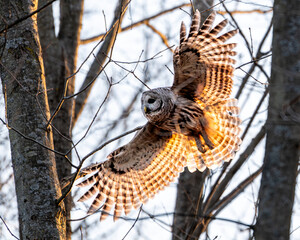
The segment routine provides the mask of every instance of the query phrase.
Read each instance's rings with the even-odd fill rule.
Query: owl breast
[[[203,130],[206,125],[206,121],[202,110],[198,104],[191,100],[179,97],[176,102],[174,109],[172,112],[170,117],[166,120],[163,127],[161,125],[160,127],[179,133],[183,134],[187,136],[193,136],[203,131]]]

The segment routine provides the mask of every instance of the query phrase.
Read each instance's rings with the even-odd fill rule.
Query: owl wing
[[[202,133],[189,139],[189,145],[187,153],[187,166],[192,173],[196,169],[203,171],[206,167],[210,168],[214,168],[223,162],[231,160],[241,144],[241,140],[238,136],[240,130],[239,126],[240,120],[238,116],[239,110],[236,99],[230,99],[233,82],[231,77],[235,68],[231,65],[235,62],[231,57],[237,54],[232,50],[236,45],[235,43],[225,44],[224,42],[234,36],[238,31],[234,30],[218,36],[221,31],[228,24],[227,19],[212,27],[215,17],[215,13],[212,13],[206,20],[200,28],[200,13],[196,9],[192,22],[188,36],[186,38],[186,28],[182,22],[180,33],[180,45],[176,48],[173,59],[175,74],[172,89],[176,94],[192,100],[198,103],[203,112],[203,120],[205,123],[203,127]]]
[[[241,120],[238,116],[239,110],[236,99],[227,99],[217,103],[217,104],[206,106],[203,112],[203,117],[206,123],[203,127],[202,134],[193,137],[194,138],[189,137],[189,143],[187,153],[187,166],[191,173],[197,169],[204,172],[205,168],[213,169],[221,165],[223,161],[228,162],[234,157],[242,142],[239,137]],[[201,145],[201,152],[198,146]],[[199,102],[197,103],[200,105],[203,103]],[[196,139],[199,141],[198,145]],[[208,138],[209,144],[207,141]]]
[[[91,174],[88,178],[77,185],[81,187],[91,185],[90,189],[77,201],[84,201],[96,195],[89,209],[89,214],[100,208],[103,209],[100,220],[104,220],[112,208],[114,209],[114,220],[118,219],[124,209],[126,215],[131,211],[132,207],[137,208],[155,195],[160,190],[161,190],[176,178],[186,165],[185,154],[186,137],[184,135],[173,133],[159,129],[153,125],[147,123],[128,144],[116,150],[109,155],[107,162],[96,164],[83,170],[85,174]]]
[[[182,22],[180,33],[180,45],[176,49],[173,56],[174,70],[175,74],[172,89],[177,94],[190,99],[194,99],[196,98],[206,105],[211,105],[229,97],[232,89],[232,81],[231,77],[233,73],[234,69],[232,65],[235,61],[230,57],[236,55],[236,52],[231,50],[237,45],[235,43],[225,44],[224,42],[233,36],[239,31],[235,30],[231,31],[219,36],[217,36],[223,28],[227,25],[228,21],[226,20],[221,22],[212,29],[212,25],[215,18],[215,12],[212,13],[206,20],[200,29],[200,14],[197,9],[193,18],[188,37],[186,37],[186,27]]]

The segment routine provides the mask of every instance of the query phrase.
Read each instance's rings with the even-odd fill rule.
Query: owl
[[[228,24],[227,19],[212,27],[215,17],[215,13],[211,14],[200,28],[200,12],[196,10],[187,36],[185,24],[181,23],[180,36],[180,43],[174,52],[173,60],[174,68],[174,81],[173,86],[159,88],[144,92],[141,100],[142,110],[148,121],[129,143],[119,148],[108,155],[106,161],[88,167],[82,170],[81,174],[88,176],[76,186],[82,187],[92,185],[78,201],[85,201],[93,196],[94,199],[88,212],[90,214],[101,208],[101,215],[100,220],[104,220],[113,209],[114,220],[118,219],[123,211],[127,215],[131,210],[140,207],[171,182],[173,182],[186,166],[192,173],[196,170],[203,171],[207,168],[212,169],[224,162],[230,161],[238,150],[242,140],[238,137],[240,120],[238,116],[239,110],[236,99],[230,98],[233,82],[231,78],[235,68],[231,65],[235,62],[231,57],[237,54],[232,49],[237,45],[234,43],[224,44],[224,42],[236,34],[238,30],[233,30],[219,36],[219,32]]]

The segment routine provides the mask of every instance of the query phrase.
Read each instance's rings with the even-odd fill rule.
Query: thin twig
[[[167,37],[161,32],[148,22],[146,22],[145,25],[147,26],[155,33],[159,36],[164,44],[165,44],[173,53],[172,48],[170,48]]]
[[[67,88],[68,84],[67,84],[69,79],[75,76],[80,70],[85,63],[93,53],[94,51],[106,38],[116,27],[119,21],[118,22],[118,18],[117,21],[113,23],[111,27],[102,37],[100,41],[96,44],[92,50],[85,59],[75,72],[66,78],[66,83],[64,87],[64,93],[57,106],[56,107],[55,111],[52,114],[47,124],[46,123],[47,128],[51,123],[53,119],[56,115],[60,109],[65,100],[71,99],[80,94],[90,87],[94,82],[96,79],[102,72],[109,62],[107,62],[89,83],[84,87],[85,88],[81,87],[80,91],[71,95],[67,96],[66,97]],[[76,121],[76,117],[75,117],[73,125]]]
[[[213,187],[213,189],[204,204],[203,212],[205,213],[209,213],[208,209],[212,209],[211,208],[219,199],[226,189],[226,188],[228,184],[235,174],[253,152],[256,147],[263,138],[265,135],[265,126],[262,126],[262,127],[256,136],[255,136],[236,162],[227,173],[226,175],[221,182],[217,181]],[[226,172],[222,171],[218,180],[220,180],[222,175]],[[227,162],[226,166],[228,167],[229,164]]]
[[[142,208],[143,205],[142,204],[138,213],[138,217],[137,215],[136,219],[133,224],[122,239],[123,240],[125,239],[127,235],[128,235],[135,225],[139,219]]]
[[[209,213],[215,210],[217,211],[212,215],[215,216],[236,197],[240,194],[239,193],[243,191],[250,183],[254,181],[254,180],[262,171],[263,167],[261,166],[260,168],[248,177],[243,181],[233,190],[224,197],[208,210]]]
[[[119,139],[127,135],[139,130],[143,128],[145,126],[140,126],[138,127],[137,127],[120,135],[116,137],[111,139],[108,141],[104,143],[100,146],[86,155],[86,156],[82,158],[82,161],[84,161],[92,155],[96,153],[96,152],[100,150],[110,143]]]
[[[266,56],[264,57],[269,57],[270,55],[269,53],[268,55],[261,52],[262,46],[264,45],[265,41],[271,30],[273,24],[272,23],[273,21],[271,20],[267,30],[262,39],[260,42],[255,58],[253,59],[253,63],[251,67],[248,71],[248,73],[243,79],[238,91],[237,92],[235,98],[237,98],[238,99],[242,93],[243,90],[248,80],[250,75],[254,72],[255,68],[258,66],[257,61],[257,59],[263,59],[265,54]],[[242,65],[237,68],[238,69],[245,65]],[[262,69],[261,67],[260,69]]]
[[[0,218],[9,232],[14,238],[19,239],[19,238],[14,235],[11,231],[2,217],[0,215]]]
[[[143,208],[142,211],[149,216],[145,217],[139,217],[138,221],[146,221],[151,219],[153,220],[154,219],[159,220],[157,219],[161,217],[172,216],[178,216],[194,218],[199,218],[203,219],[204,218],[213,220],[217,220],[224,221],[232,223],[237,224],[251,228],[254,227],[250,224],[247,224],[242,222],[230,219],[225,218],[221,218],[213,216],[198,215],[182,213],[174,212],[168,212],[155,214],[151,214],[146,211]],[[125,221],[135,221],[138,219],[136,218],[122,217],[122,216],[118,218],[121,219]],[[72,219],[68,219],[68,221],[81,221],[92,215],[88,215],[82,218]],[[108,215],[113,216],[115,215],[101,210],[96,211],[99,212],[103,212]],[[160,220],[164,225],[171,226],[167,224]]]
[[[182,7],[190,6],[190,4],[182,4],[175,7],[162,11],[157,14],[156,14],[144,19],[129,25],[125,27],[120,29],[120,32],[126,31],[138,26],[144,24],[149,21],[165,14],[175,10]],[[96,41],[100,39],[101,39],[104,34],[99,34],[99,35],[86,39],[81,40],[80,44],[87,44],[91,42]]]
[[[251,63],[256,63],[261,60],[272,56],[272,54],[267,54],[269,55],[264,55],[258,58],[255,58],[255,59],[248,62],[244,63],[237,67],[236,66],[236,70],[239,69],[243,68],[242,67]]]
[[[168,48],[172,48],[176,45],[172,45],[172,46],[165,48],[162,50],[161,50],[155,54],[151,57],[144,60],[132,61],[128,61],[124,62],[126,61],[111,60],[111,62],[115,63],[124,64],[128,64],[145,63],[151,61],[160,57],[162,56],[160,54],[168,50],[170,49]],[[129,70],[123,69],[127,71]]]
[[[54,2],[57,0],[52,0],[48,2],[45,5],[41,7],[29,14],[25,16],[20,18],[9,24],[4,28],[0,30],[0,34],[4,32],[5,31],[6,31],[19,23],[20,23],[25,20],[31,17],[44,9],[49,6]]]
[[[162,11],[157,14],[151,16],[136,22],[129,25],[120,29],[120,32],[125,32],[123,31],[131,30],[135,27],[145,24],[151,20],[152,20],[165,14],[173,11],[177,9],[180,9],[184,7],[188,7],[191,6],[191,3],[185,3],[187,4],[182,4],[172,8]],[[260,9],[252,9],[254,10],[250,10],[240,11],[242,10],[231,11],[231,15],[238,14],[244,14],[259,13],[263,14],[268,13],[273,11],[273,9],[266,10],[264,11]],[[103,33],[86,39],[82,39],[79,44],[87,44],[98,40],[102,38],[105,33]],[[218,3],[206,10],[200,12],[205,12],[210,10],[215,7],[222,3]],[[224,11],[217,11],[218,14],[224,15],[228,12]]]
[[[72,166],[76,168],[76,166],[72,164],[72,163],[68,157],[67,158],[66,154],[59,152],[46,146],[34,139],[25,135],[15,128],[11,126],[8,126],[8,123],[7,123],[1,118],[0,117],[0,121],[5,125],[9,127],[7,128],[12,130],[14,131],[20,135],[25,139],[33,142],[44,148],[61,156],[65,158]]]
[[[268,94],[269,92],[269,88],[266,88],[264,93],[260,100],[260,101],[256,107],[256,108],[251,117],[250,120],[247,125],[241,137],[242,141],[244,139],[247,133],[250,128],[252,123],[254,120],[254,119],[258,112],[264,100]]]
[[[102,108],[104,104],[107,100],[110,92],[111,92],[112,84],[109,85],[109,90],[108,88],[107,93],[104,99],[98,108],[92,120],[83,136],[78,140],[76,144],[74,144],[74,146],[65,154],[69,154],[72,150],[75,147],[85,138],[90,130],[98,115],[98,114]]]
[[[239,26],[239,25],[235,19],[230,11],[229,11],[224,3],[225,2],[222,2],[222,6],[223,6],[227,13],[230,17],[231,19],[234,23],[236,27],[239,31],[240,36],[241,35],[245,42],[248,50],[252,58],[253,58],[252,51],[251,52],[251,47],[246,37],[243,32]]]
[[[75,105],[74,124],[75,124],[83,109],[85,105],[87,99],[90,93],[91,89],[97,78],[111,61],[113,51],[115,43],[120,27],[123,17],[128,7],[130,0],[119,0],[118,6],[116,6],[114,18],[111,25],[110,33],[106,35],[106,38],[101,47],[98,51],[96,55],[97,56],[92,63],[90,68],[78,93],[74,94],[70,97],[78,96],[76,99]]]

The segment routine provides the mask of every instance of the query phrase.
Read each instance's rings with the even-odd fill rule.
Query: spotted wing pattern
[[[130,143],[116,150],[109,155],[106,162],[94,165],[83,170],[84,173],[89,174],[88,178],[77,185],[81,187],[91,185],[90,189],[78,200],[85,201],[91,197],[96,196],[88,212],[91,213],[101,208],[102,212],[100,220],[104,220],[112,209],[114,209],[114,220],[119,218],[123,209],[126,215],[131,211],[132,207],[136,209],[143,203],[154,196],[159,190],[161,190],[176,178],[186,165],[185,155],[186,147],[186,138],[184,135],[163,131],[148,123],[134,138]]]

